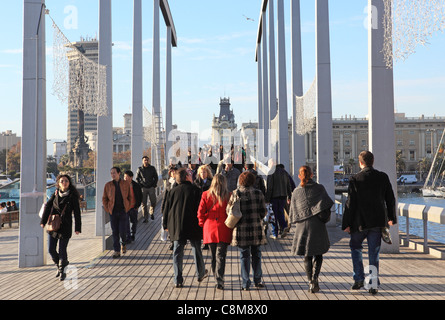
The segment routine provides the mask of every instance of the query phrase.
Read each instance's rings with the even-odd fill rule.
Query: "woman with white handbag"
[[[262,280],[261,255],[261,245],[267,244],[267,239],[264,230],[264,224],[263,220],[267,213],[264,196],[260,190],[253,188],[256,178],[251,172],[245,171],[239,177],[238,183],[239,187],[233,192],[227,207],[227,211],[229,219],[240,214],[234,211],[240,211],[241,217],[234,227],[232,237],[232,245],[240,248],[241,275],[242,279],[242,290],[249,290],[251,284],[250,275],[251,264],[252,264],[254,285],[259,289],[265,286]]]

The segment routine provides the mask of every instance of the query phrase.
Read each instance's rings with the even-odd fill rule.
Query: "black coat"
[[[270,203],[271,199],[278,198],[291,198],[292,194],[292,190],[289,178],[287,172],[279,166],[275,166],[275,171],[271,174],[267,176],[267,189],[265,197],[266,199],[266,203]]]
[[[138,209],[142,202],[142,190],[140,185],[136,182],[132,180],[131,182],[135,199],[135,209]]]
[[[348,197],[343,215],[342,228],[343,230],[350,226],[351,232],[355,232],[376,227],[385,227],[387,224],[387,220],[392,220],[395,225],[397,221],[395,203],[395,196],[389,178],[386,173],[378,171],[371,167],[366,167],[350,179],[348,190]]]
[[[137,169],[136,180],[140,185],[143,188],[155,188],[157,187],[158,179],[158,175],[156,170],[154,166],[149,165],[146,167],[142,166]]]
[[[40,224],[46,225],[49,216],[52,212],[61,214],[66,205],[67,206],[63,215],[62,220],[61,228],[57,231],[47,232],[52,236],[56,238],[60,238],[67,239],[71,238],[72,234],[72,218],[74,213],[75,225],[74,230],[80,232],[81,232],[81,218],[80,205],[78,196],[71,191],[70,194],[64,197],[59,196],[59,191],[57,190],[48,201],[40,222]]]
[[[194,180],[194,184],[201,190],[201,194],[205,191],[209,190],[210,186],[211,186],[212,178],[207,178],[205,184],[204,181],[200,178],[202,177],[198,177]]]
[[[203,234],[202,228],[199,226],[198,221],[197,213],[200,201],[201,193],[200,189],[190,182],[186,181],[173,188],[169,191],[164,205],[163,216],[163,228],[168,230],[171,241],[186,240],[202,240]]]

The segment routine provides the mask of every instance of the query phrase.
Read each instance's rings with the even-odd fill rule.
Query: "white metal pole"
[[[142,160],[144,143],[143,142],[143,74],[142,69],[143,65],[142,50],[142,0],[134,0],[134,15],[133,48],[133,85],[132,118],[131,145],[131,170],[135,173]]]
[[[268,69],[267,32],[266,11],[263,11],[262,16],[262,46],[263,54],[262,58],[263,64],[262,73],[263,79],[262,83],[263,83],[263,128],[262,137],[263,137],[261,149],[262,151],[259,158],[266,161],[268,160],[263,157],[268,157],[269,151],[269,139],[268,137],[270,125],[269,110],[269,90],[268,83],[269,85]]]
[[[323,185],[331,198],[335,200],[334,172],[333,151],[332,109],[331,86],[330,38],[329,23],[329,7],[328,0],[316,0],[316,66],[317,88],[317,168],[316,174],[318,182]],[[331,221],[327,223],[330,226],[335,226],[335,215],[331,215]]]
[[[154,146],[152,143],[152,155],[151,164],[155,166],[159,175],[160,171],[160,153],[158,149],[160,148],[159,141],[160,134],[159,129],[160,131],[159,121],[161,121],[160,116],[161,107],[160,88],[160,21],[159,23],[160,15],[160,0],[154,0],[153,13],[153,62],[152,101],[153,118],[154,134]]]
[[[262,145],[260,142],[262,139],[262,135],[259,134],[263,128],[263,92],[262,63],[261,42],[259,45],[258,43],[257,57],[258,79],[258,125],[255,144],[256,144],[256,150],[255,155],[256,159],[259,159],[259,155],[262,154]]]
[[[305,149],[305,137],[300,135],[296,134],[296,120],[297,116],[296,111],[296,96],[303,96],[303,82],[302,59],[301,36],[300,0],[291,0],[291,52],[292,56],[291,60],[292,68],[292,133],[292,157],[291,170],[295,182],[298,183],[298,171],[301,166],[306,164]]]
[[[369,0],[368,3],[369,65],[369,127],[369,141],[370,151],[374,154],[375,160],[374,164],[376,169],[384,171],[389,177],[397,200],[396,164],[395,132],[394,97],[393,70],[387,68],[382,51],[384,42],[384,35],[383,16],[385,8],[383,0]],[[389,253],[399,253],[399,240],[398,225],[395,225],[390,228],[392,239],[392,246],[382,242],[382,252]],[[373,16],[378,17],[376,22],[371,20]]]
[[[112,11],[111,0],[99,0],[99,59],[98,61],[100,65],[106,66],[106,98],[108,111],[107,115],[97,117],[98,126],[97,131],[97,157],[96,194],[96,235],[102,235],[102,226],[104,222],[102,215],[102,198],[104,185],[110,180],[110,170],[113,166],[113,116],[112,93]]]
[[[45,25],[45,0],[24,0],[23,56],[23,77],[22,120],[20,201],[19,255],[18,262],[20,268],[40,266],[46,264],[46,244],[44,232],[40,225],[40,218],[38,214],[40,207],[46,198],[46,61],[45,40],[46,36]]]
[[[268,56],[269,58],[269,114],[270,128],[271,126],[271,122],[276,116],[278,112],[277,97],[276,59],[275,50],[276,52],[275,39],[275,0],[268,0],[269,20],[269,52]],[[279,143],[277,140],[273,146],[272,144],[272,140],[270,140],[269,145],[271,149],[270,152],[277,161],[279,157],[278,152]],[[273,136],[276,133],[272,133]]]
[[[170,156],[174,156],[172,148],[173,142],[168,139],[169,135],[172,130],[172,30],[171,26],[167,26],[166,63],[166,129],[166,147],[165,154],[169,156],[166,157],[166,162],[167,166]]]
[[[284,14],[284,5],[283,0],[278,0],[277,6],[278,12],[278,77],[279,99],[278,108],[279,122],[278,126],[279,136],[279,140],[278,144],[279,150],[279,160],[278,162],[284,165],[286,170],[290,171],[289,152],[289,134],[288,123],[287,84],[286,61],[285,31]]]

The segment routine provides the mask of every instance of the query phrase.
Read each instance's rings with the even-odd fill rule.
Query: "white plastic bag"
[[[39,213],[39,217],[42,218],[44,210],[46,209],[47,203],[48,202],[44,202],[41,207]]]
[[[163,224],[161,220],[161,233],[160,237],[161,241],[167,241],[169,237],[169,235],[168,231],[164,230],[162,226]],[[162,219],[163,221],[163,218]]]

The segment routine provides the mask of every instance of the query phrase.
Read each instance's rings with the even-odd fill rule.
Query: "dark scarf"
[[[327,193],[323,185],[317,183],[310,179],[304,188],[300,185],[294,190],[290,207],[290,219],[291,223],[299,222],[314,216],[327,209],[330,209],[334,203]]]

